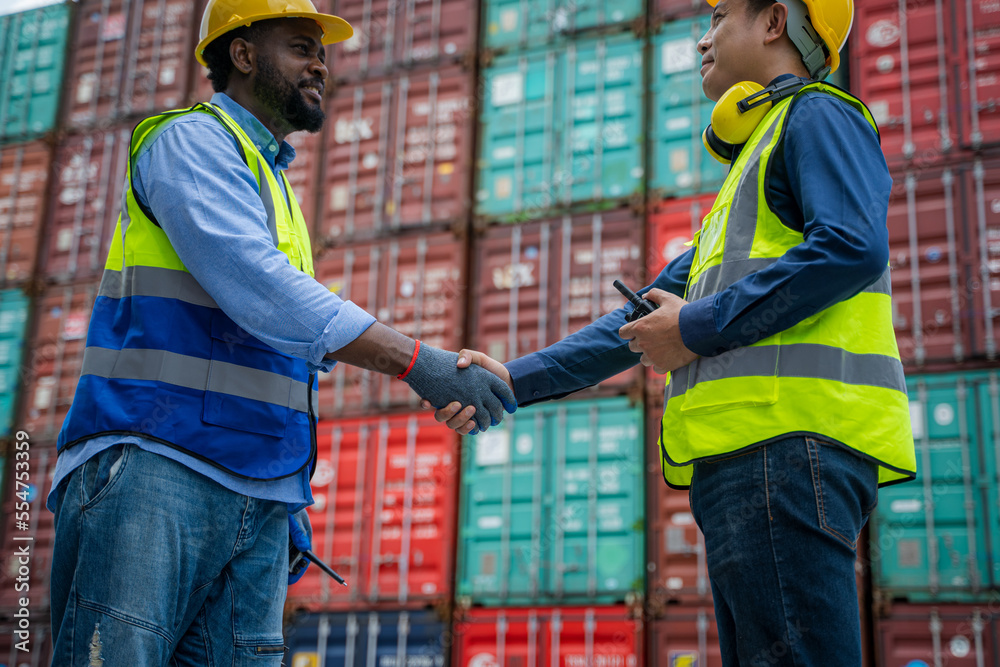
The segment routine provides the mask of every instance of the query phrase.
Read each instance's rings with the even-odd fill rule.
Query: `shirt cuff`
[[[516,398],[519,408],[542,399],[550,394],[551,377],[543,363],[538,359],[538,355],[532,354],[511,361],[504,364],[511,376]]]
[[[309,355],[306,362],[310,372],[330,372],[336,364],[335,360],[326,359],[325,355],[340,349],[354,341],[376,321],[374,317],[350,301],[342,303],[336,315],[327,325],[320,337],[310,346]]]
[[[684,305],[679,311],[678,324],[684,345],[693,352],[701,356],[712,357],[730,349],[731,345],[719,332],[716,326],[714,315],[714,303],[715,299],[714,295],[702,298]]]

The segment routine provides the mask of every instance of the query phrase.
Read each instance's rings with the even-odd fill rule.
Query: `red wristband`
[[[421,343],[420,340],[416,340],[415,349],[411,360],[408,366],[405,371],[401,375],[397,375],[397,379],[403,380],[410,372],[414,366],[419,352]]]

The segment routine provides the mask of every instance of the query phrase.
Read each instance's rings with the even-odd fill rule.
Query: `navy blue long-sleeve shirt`
[[[858,111],[832,95],[809,91],[794,102],[787,119],[784,140],[771,159],[766,198],[772,210],[787,227],[802,231],[805,240],[767,268],[743,278],[722,291],[687,304],[680,309],[679,324],[684,345],[701,356],[711,356],[783,331],[825,308],[856,295],[878,279],[888,266],[887,208],[892,182],[875,132]],[[617,333],[631,307],[627,304],[555,344],[505,364],[511,374],[519,406],[559,398],[613,376],[637,364],[640,358]],[[668,264],[652,284],[639,291],[657,288],[683,297],[694,253],[693,248]]]

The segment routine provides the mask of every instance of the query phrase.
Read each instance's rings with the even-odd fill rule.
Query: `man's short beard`
[[[302,130],[314,133],[321,129],[326,116],[320,106],[312,106],[304,100],[301,89],[283,78],[268,58],[262,55],[258,59],[258,71],[253,86],[254,94],[270,112],[290,126],[293,131]]]

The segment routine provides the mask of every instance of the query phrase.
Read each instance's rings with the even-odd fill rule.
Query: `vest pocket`
[[[779,386],[777,371],[780,352],[780,333],[767,339],[775,345],[742,347],[713,357],[701,357],[692,362],[686,375],[678,379],[687,382],[687,386],[678,386],[677,391],[684,390],[681,414],[692,415],[706,414],[741,408],[767,406],[777,402]]]

